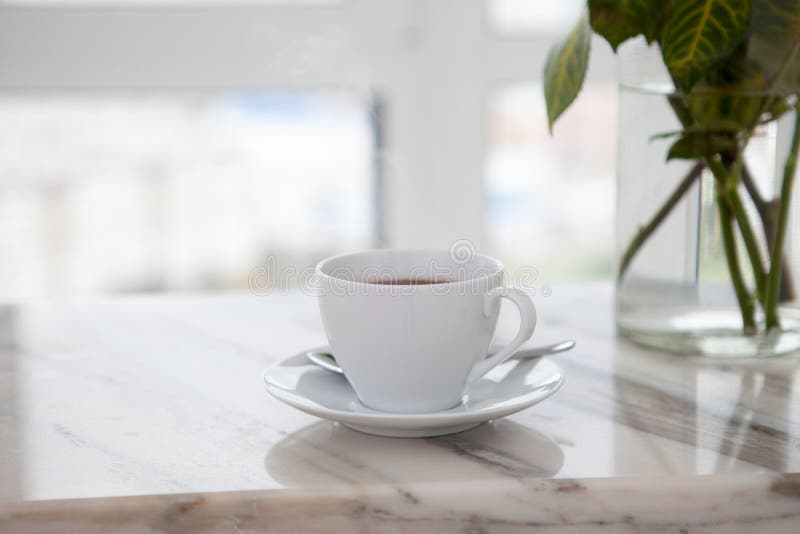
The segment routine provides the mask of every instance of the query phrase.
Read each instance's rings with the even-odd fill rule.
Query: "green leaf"
[[[545,95],[550,133],[557,118],[565,111],[578,95],[584,81],[588,65],[591,32],[587,14],[585,11],[570,34],[562,41],[558,43],[550,50],[544,71]]]
[[[734,92],[710,92],[687,95],[686,100],[691,114],[697,123],[704,125],[708,130],[750,130],[758,124],[767,96],[752,94],[738,94]]]
[[[749,58],[760,65],[764,72],[770,88],[773,92],[786,94],[800,91],[800,54],[797,49],[800,42],[800,0],[752,0],[751,35],[748,53]]]
[[[689,92],[696,82],[703,77],[713,65],[723,59],[735,49],[744,38],[749,17],[749,0],[680,0],[676,4],[662,30],[661,40],[663,59],[669,71],[684,92]]]
[[[695,132],[697,133],[686,133],[671,146],[667,156],[667,160],[676,159],[695,159],[712,156],[719,153],[737,149],[736,137],[730,135],[710,133]]]
[[[673,137],[684,136],[691,134],[701,134],[708,135],[712,134],[719,135],[736,135],[741,129],[737,127],[730,128],[710,129],[706,126],[698,125],[693,125],[683,129],[664,132],[651,135],[649,139],[652,142]]]
[[[650,44],[657,39],[665,9],[670,6],[671,2],[660,0],[589,0],[590,17],[591,25],[595,32],[604,37],[615,51],[620,44],[630,38],[642,34]]]
[[[755,63],[745,58],[745,47],[740,45],[734,53],[707,73],[706,77],[695,85],[691,93],[684,96],[687,106],[694,121],[709,130],[722,130],[751,129],[757,125],[770,97],[765,95],[766,83],[761,67]]]
[[[751,0],[752,20],[752,27],[753,33],[761,35],[770,39],[787,40],[800,40],[800,3],[796,0]]]
[[[674,131],[663,132],[651,135],[649,139],[652,142],[672,137],[681,136],[684,134],[683,130],[676,130]]]

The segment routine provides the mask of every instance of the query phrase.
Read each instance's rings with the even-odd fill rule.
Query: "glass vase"
[[[762,358],[800,349],[800,313],[795,282],[800,280],[800,225],[797,190],[792,191],[784,241],[783,271],[777,308],[781,326],[767,330],[764,309],[755,307],[755,329],[746,330],[740,305],[741,294],[734,291],[728,250],[734,248],[741,279],[752,296],[756,283],[743,238],[737,232],[726,248],[715,178],[701,160],[667,159],[668,152],[675,139],[670,133],[682,130],[672,101],[675,91],[657,49],[636,41],[620,50],[619,148],[616,223],[616,320],[619,333],[637,343],[681,354],[721,358]],[[747,219],[752,225],[760,254],[768,262],[774,240],[774,220],[764,216],[781,198],[784,168],[792,137],[795,113],[788,112],[778,120],[756,127],[744,153],[739,191]],[[754,191],[760,202],[753,201]],[[696,178],[686,180],[694,172]]]

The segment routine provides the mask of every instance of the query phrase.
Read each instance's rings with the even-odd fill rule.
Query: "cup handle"
[[[520,312],[520,327],[516,336],[508,345],[491,357],[478,362],[472,369],[468,377],[467,383],[470,384],[483,376],[496,366],[502,363],[515,353],[532,335],[537,322],[537,314],[532,299],[526,293],[515,287],[502,287],[491,290],[486,299],[493,299],[506,298],[513,302]]]

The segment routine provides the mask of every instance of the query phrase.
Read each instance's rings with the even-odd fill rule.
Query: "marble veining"
[[[331,532],[364,530],[372,532],[508,532],[536,527],[543,532],[719,532],[799,532],[800,524],[800,359],[791,356],[757,364],[718,364],[648,352],[613,336],[610,289],[603,286],[554,287],[550,298],[536,297],[541,321],[532,344],[575,338],[575,351],[557,356],[567,372],[566,384],[556,396],[528,410],[459,434],[426,439],[394,439],[367,435],[300,413],[266,395],[260,375],[269,363],[325,341],[313,298],[298,295],[156,296],[71,300],[0,308],[0,532]],[[499,340],[512,336],[517,320],[511,312],[500,320]]]
[[[796,533],[800,514],[800,480],[796,476],[726,475],[722,476],[675,476],[662,479],[645,478],[569,479],[498,479],[465,486],[451,483],[365,486],[359,489],[313,488],[298,490],[147,496],[10,503],[0,508],[0,529],[6,532],[53,534],[67,532],[99,533],[112,532],[165,534],[179,532],[204,533],[323,532],[447,532],[462,533],[535,531],[540,532],[669,532],[684,533],[707,532],[745,532]]]

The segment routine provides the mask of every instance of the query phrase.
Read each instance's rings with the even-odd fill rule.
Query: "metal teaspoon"
[[[567,351],[573,348],[576,344],[574,340],[566,340],[543,346],[519,350],[508,359],[529,359]],[[339,367],[333,355],[327,352],[310,351],[305,354],[311,362],[329,371],[340,374],[344,374],[343,370]],[[487,357],[491,356],[493,354],[488,354]]]

